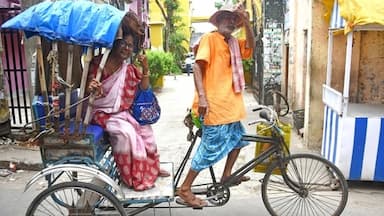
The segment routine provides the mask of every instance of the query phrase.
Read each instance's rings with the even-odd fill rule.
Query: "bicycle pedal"
[[[205,188],[192,188],[192,193],[195,194],[206,194],[207,193],[207,189]]]
[[[202,199],[202,200],[207,201],[215,199],[218,199],[219,198],[218,195],[212,195],[214,196],[210,196]]]

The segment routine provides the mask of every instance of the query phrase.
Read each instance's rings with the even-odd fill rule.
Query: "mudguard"
[[[62,172],[75,172],[84,173],[92,177],[96,180],[98,180],[112,187],[115,192],[116,190],[116,194],[119,199],[123,199],[126,197],[125,196],[119,185],[112,179],[107,175],[99,170],[95,168],[77,164],[60,164],[49,167],[48,167],[37,173],[33,176],[31,178],[27,183],[25,187],[24,192],[25,192],[35,183],[41,178],[51,174]]]

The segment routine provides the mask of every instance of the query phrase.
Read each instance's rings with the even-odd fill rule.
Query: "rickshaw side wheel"
[[[108,214],[127,216],[124,209],[117,197],[108,190],[102,187],[92,184],[84,182],[63,182],[49,187],[40,193],[32,202],[28,208],[26,215],[30,216],[37,215],[103,215]]]
[[[207,191],[207,201],[216,206],[222,206],[226,204],[229,200],[230,196],[230,191],[228,187],[221,184],[215,184],[211,186],[210,186]]]

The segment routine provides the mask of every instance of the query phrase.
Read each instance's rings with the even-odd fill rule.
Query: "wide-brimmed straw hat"
[[[234,15],[234,16],[236,20],[236,28],[238,28],[242,26],[243,22],[241,18],[241,16],[237,11],[236,13],[237,6],[232,4],[228,4],[224,5],[209,18],[209,22],[213,24],[214,26],[218,27],[219,19],[221,14],[225,14],[226,13]]]

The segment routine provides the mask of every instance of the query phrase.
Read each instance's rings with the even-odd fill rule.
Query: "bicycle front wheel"
[[[333,164],[327,160],[319,156],[310,154],[295,154],[285,159],[284,163],[285,167],[285,171],[281,169],[279,163],[275,163],[270,166],[265,175],[262,185],[262,198],[265,206],[271,215],[314,216],[336,216],[341,214],[345,207],[348,197],[348,189],[346,180],[340,170]],[[287,173],[285,179],[281,173]],[[281,172],[276,172],[279,168]]]
[[[65,182],[63,183],[59,183],[48,188],[39,194],[32,202],[27,211],[26,215],[31,216],[40,216],[47,215],[51,216],[68,215],[121,215],[126,216],[124,209],[117,198],[110,192],[108,190],[93,184],[81,182]]]

